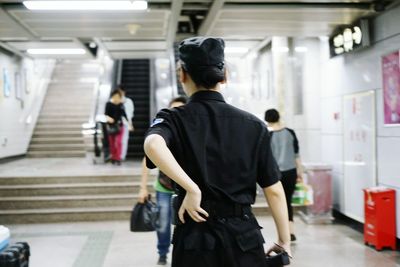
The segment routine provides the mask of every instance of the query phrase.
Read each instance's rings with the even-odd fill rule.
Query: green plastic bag
[[[311,186],[301,183],[297,183],[295,187],[295,190],[292,199],[292,204],[296,205],[300,205],[305,206],[314,204],[313,203],[313,191]]]

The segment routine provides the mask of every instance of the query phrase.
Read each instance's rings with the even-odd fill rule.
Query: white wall
[[[377,183],[397,190],[397,204],[400,197],[400,170],[398,166],[400,159],[400,127],[385,127],[383,123],[382,73],[381,68],[381,57],[387,54],[400,49],[400,7],[381,15],[374,20],[372,26],[374,34],[373,45],[367,49],[331,59],[326,62],[323,76],[324,78],[321,100],[323,108],[321,113],[322,131],[322,151],[329,151],[329,154],[323,153],[322,158],[335,166],[334,178],[335,182],[335,203],[337,208],[343,209],[342,197],[343,179],[343,170],[342,166],[343,156],[343,147],[339,144],[343,144],[343,132],[341,120],[333,120],[333,113],[340,112],[344,95],[371,90],[375,91],[377,130],[376,146],[377,154]],[[397,205],[397,233],[400,238],[400,205]],[[327,45],[323,44],[326,51]]]
[[[399,167],[400,157],[400,127],[384,127],[383,122],[383,111],[381,57],[389,53],[400,49],[400,6],[383,14],[373,20],[372,25],[374,35],[371,47],[366,49],[330,59],[329,54],[329,47],[327,38],[318,38],[296,39],[291,42],[287,37],[276,37],[272,39],[272,47],[275,51],[268,50],[261,53],[255,58],[226,58],[232,63],[234,71],[239,73],[233,83],[229,84],[224,93],[231,103],[253,113],[262,118],[265,110],[269,108],[278,108],[283,114],[283,119],[288,127],[294,128],[298,135],[301,146],[301,154],[304,162],[323,162],[332,165],[333,173],[334,207],[343,212],[344,181],[343,116],[343,97],[350,94],[371,91],[375,91],[376,113],[376,147],[377,185],[383,185],[397,190],[397,233],[400,238],[400,171]],[[272,72],[272,93],[267,98],[252,93],[253,86],[268,71]],[[295,103],[298,97],[295,92],[302,85],[303,94],[303,114],[296,114]],[[294,47],[307,47],[307,53],[294,53]],[[290,52],[279,52],[279,47],[290,47]],[[300,71],[302,75],[302,80],[295,77]],[[364,199],[353,199],[359,203]],[[262,91],[269,90],[267,85]]]
[[[32,133],[36,123],[52,72],[54,65],[54,61],[50,60],[38,60],[24,59],[22,60],[0,53],[0,144],[0,159],[2,158],[24,154],[27,152]],[[29,93],[22,87],[21,94],[23,101],[17,99],[16,94],[14,76],[16,72],[26,72],[27,74],[27,85],[29,89]],[[6,69],[9,77],[11,88],[11,94],[8,98],[4,96],[3,85],[3,69]]]

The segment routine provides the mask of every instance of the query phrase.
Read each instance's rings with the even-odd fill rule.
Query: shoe
[[[167,256],[163,255],[165,256],[160,256],[158,261],[157,264],[158,265],[166,265],[167,263]]]
[[[291,242],[293,242],[297,240],[296,236],[293,234],[291,234]]]

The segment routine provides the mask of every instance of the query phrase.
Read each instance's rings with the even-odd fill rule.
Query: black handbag
[[[107,124],[107,133],[110,135],[115,135],[119,133],[121,129],[121,127],[120,123],[114,123],[112,124]]]
[[[150,200],[150,195],[148,199],[145,203],[137,203],[131,212],[130,229],[133,232],[145,232],[154,231],[158,228],[159,224],[159,217],[160,209],[155,203]]]
[[[285,252],[281,252],[276,255],[272,256],[268,256],[266,257],[267,267],[282,267],[286,265],[289,265],[290,263],[289,255]]]

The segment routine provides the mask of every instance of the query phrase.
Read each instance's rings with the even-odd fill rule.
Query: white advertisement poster
[[[344,206],[344,211],[346,215],[360,222],[364,222],[364,202],[363,189],[376,185],[376,149],[375,143],[376,137],[375,106],[375,93],[372,91],[369,92],[349,95],[344,97],[343,117],[344,129]]]

